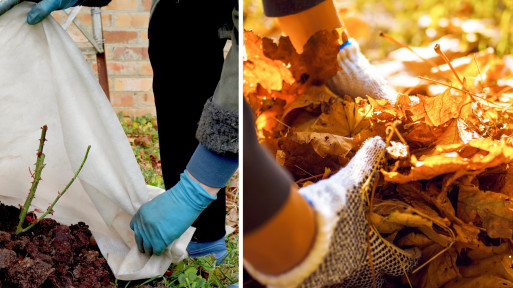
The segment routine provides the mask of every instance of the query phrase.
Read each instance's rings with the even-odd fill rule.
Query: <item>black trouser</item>
[[[175,185],[198,144],[195,134],[204,104],[213,95],[222,70],[223,60],[223,49],[227,41],[218,37],[218,28],[231,19],[233,4],[228,1],[203,1],[177,0],[160,0],[152,16],[149,27],[149,54],[153,72],[153,89],[156,107],[162,170],[166,190]],[[199,242],[208,242],[220,239],[225,235],[225,188],[217,194],[217,200],[210,204],[193,224],[196,230],[192,240]]]

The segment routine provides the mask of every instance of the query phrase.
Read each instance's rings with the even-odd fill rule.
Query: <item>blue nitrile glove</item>
[[[32,25],[36,24],[40,22],[45,18],[52,12],[56,10],[65,9],[74,6],[79,0],[43,0],[35,5],[27,15],[27,22]],[[2,0],[0,3],[0,16],[22,1],[18,0]]]
[[[180,176],[180,181],[170,189],[140,207],[138,211],[131,220],[130,227],[134,231],[137,244],[140,251],[150,255],[152,254],[159,255],[163,252],[166,247],[183,234],[186,230],[196,219],[200,214],[216,197],[211,195],[197,182],[191,179],[185,170]]]

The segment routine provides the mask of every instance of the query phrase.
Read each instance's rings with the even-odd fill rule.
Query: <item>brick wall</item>
[[[148,113],[155,115],[155,107],[152,89],[152,71],[148,56],[148,37],[147,32],[151,0],[112,0],[108,6],[102,8],[102,18],[105,46],[111,103],[116,113],[122,111],[127,115],[142,115]],[[96,74],[97,69],[95,49],[75,26],[71,23],[67,31],[80,48],[91,67]],[[77,18],[84,28],[92,34],[90,8],[83,6]],[[64,23],[66,16],[64,10],[51,13],[60,23]]]

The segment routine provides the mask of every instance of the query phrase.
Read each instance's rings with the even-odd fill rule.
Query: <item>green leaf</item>
[[[198,288],[204,288],[204,287],[206,288],[207,286],[207,280],[203,278],[201,278],[197,280],[198,281],[194,283],[196,283]]]
[[[187,284],[187,282],[186,275],[184,274],[180,274],[178,277],[178,282],[181,284]]]

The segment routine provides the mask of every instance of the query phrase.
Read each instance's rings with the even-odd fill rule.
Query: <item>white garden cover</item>
[[[89,225],[102,253],[117,278],[123,280],[143,279],[163,274],[171,263],[180,261],[187,256],[185,249],[195,231],[191,228],[168,248],[163,256],[147,256],[138,252],[129,223],[138,208],[162,190],[147,187],[126,136],[112,108],[93,73],[74,42],[51,16],[35,26],[26,24],[27,13],[35,3],[23,2],[0,17],[0,202],[11,205],[23,204],[31,184],[29,169],[33,170],[42,126],[48,125],[47,140],[44,150],[46,165],[32,207],[45,210],[55,197],[66,185],[80,165],[88,145],[92,146],[87,160],[77,180],[55,206],[54,219],[68,225],[82,221]]]

